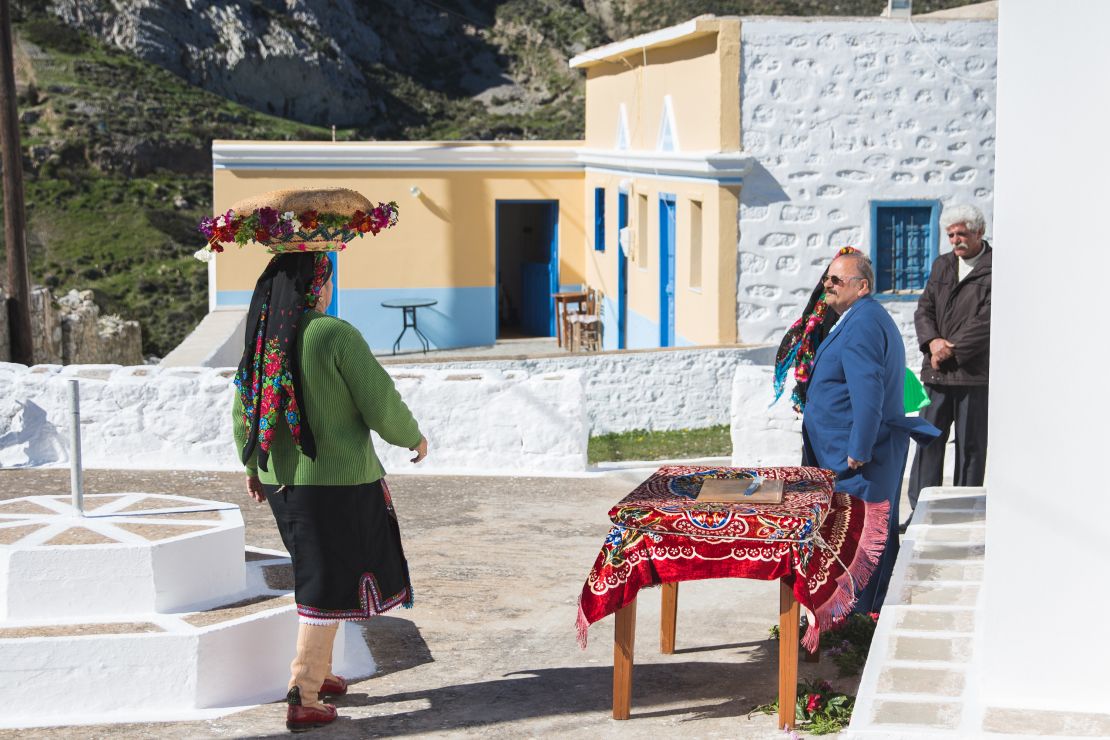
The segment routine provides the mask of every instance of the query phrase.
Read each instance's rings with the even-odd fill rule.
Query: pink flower
[[[306,251],[307,247],[305,243],[301,243],[297,245],[297,249],[300,251]]]

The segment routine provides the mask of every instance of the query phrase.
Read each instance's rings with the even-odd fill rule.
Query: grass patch
[[[726,424],[706,428],[666,431],[635,430],[630,432],[605,434],[591,437],[588,444],[588,460],[590,464],[606,461],[639,460],[656,460],[719,456],[727,456],[731,454],[730,426]]]

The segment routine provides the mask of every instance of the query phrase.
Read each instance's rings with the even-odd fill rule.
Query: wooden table
[[[568,306],[572,304],[576,306],[576,312],[581,312],[588,296],[586,291],[565,291],[552,294],[554,301],[556,316],[557,342],[559,347],[564,347],[564,338],[567,334],[568,329],[566,320],[568,313]]]
[[[777,729],[794,729],[796,711],[800,607],[786,578],[780,579],[778,692],[779,706]],[[636,617],[636,601],[635,599],[615,613],[612,717],[616,720],[627,720],[630,716]],[[675,651],[678,593],[678,583],[665,583],[661,585],[662,595],[660,638],[660,653],[672,655]]]
[[[816,653],[822,629],[830,627],[851,603],[874,563],[874,550],[886,541],[887,502],[869,503],[835,491],[836,475],[830,471],[810,467],[710,468],[702,466],[663,466],[609,510],[610,528],[581,592],[577,625],[580,646],[585,646],[590,624],[615,614],[613,718],[622,720],[630,717],[636,598],[642,588],[658,585],[662,589],[661,652],[674,653],[678,585],[679,581],[738,577],[779,582],[779,726],[794,727],[799,646]],[[697,496],[705,478],[752,476],[784,481],[784,496],[781,504],[699,503]],[[810,617],[805,636],[799,641],[799,614],[803,606]]]

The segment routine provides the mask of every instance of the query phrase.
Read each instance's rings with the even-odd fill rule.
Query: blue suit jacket
[[[835,472],[840,480],[837,489],[870,502],[891,501],[896,510],[911,435],[918,439],[930,439],[940,432],[922,419],[904,416],[905,354],[903,340],[892,318],[872,296],[865,296],[854,304],[818,348],[814,360],[803,419],[803,436],[808,461]],[[866,464],[852,471],[846,462],[849,456]]]

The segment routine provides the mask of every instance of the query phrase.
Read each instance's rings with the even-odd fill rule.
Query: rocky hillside
[[[704,14],[878,14],[886,0],[391,0],[13,0],[32,279],[57,291],[92,288],[103,310],[142,322],[144,352],[161,356],[174,347],[205,313],[206,270],[190,256],[200,243],[193,225],[211,209],[210,145],[213,138],[326,139],[336,125],[338,139],[412,139],[577,138],[582,134],[582,78],[565,65],[568,58],[585,49]],[[966,0],[916,0],[917,12],[966,4]]]

